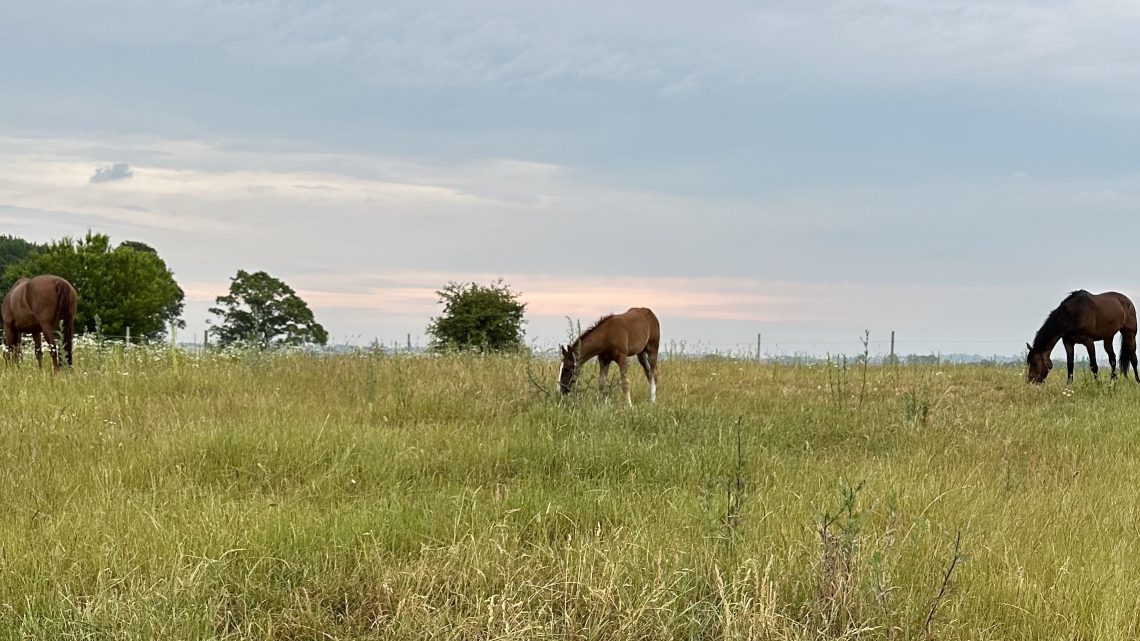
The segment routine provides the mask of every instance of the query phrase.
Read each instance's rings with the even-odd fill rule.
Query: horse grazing
[[[609,364],[616,362],[620,371],[622,388],[628,404],[632,405],[627,370],[627,357],[636,355],[648,379],[650,400],[655,402],[656,394],[658,352],[660,337],[659,320],[649,308],[632,308],[622,314],[604,316],[579,336],[573,343],[565,347],[560,346],[562,361],[559,377],[559,385],[563,395],[568,394],[577,377],[579,365],[597,356],[600,367],[599,386],[604,392]]]
[[[1053,366],[1050,353],[1058,341],[1063,341],[1067,357],[1068,382],[1072,383],[1074,364],[1074,345],[1083,344],[1088,353],[1091,371],[1094,377],[1098,378],[1098,368],[1093,341],[1102,341],[1110,363],[1112,380],[1116,378],[1116,356],[1111,342],[1118,331],[1122,336],[1121,374],[1127,376],[1130,364],[1137,382],[1140,382],[1140,371],[1137,360],[1137,313],[1132,301],[1122,294],[1115,292],[1091,294],[1083,289],[1071,293],[1048,316],[1031,345],[1027,343],[1027,381],[1031,383],[1043,383]]]
[[[74,322],[77,310],[77,294],[75,288],[65,279],[52,275],[40,275],[30,279],[23,278],[17,281],[4,296],[0,312],[3,322],[5,357],[19,359],[21,334],[29,333],[33,336],[37,361],[41,368],[43,363],[41,334],[47,338],[54,369],[60,369],[60,361],[55,339],[55,327],[62,321],[63,330],[62,334],[67,364],[73,365],[73,344]]]

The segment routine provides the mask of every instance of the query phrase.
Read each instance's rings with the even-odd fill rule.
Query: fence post
[[[757,334],[757,348],[756,352],[757,364],[762,363],[762,350],[761,352],[762,344],[762,336],[759,331]]]
[[[208,328],[204,330],[203,335],[203,350],[209,349],[208,348],[208,338],[209,330]]]
[[[409,332],[407,335],[407,351],[409,354],[412,352],[412,348],[411,335]]]
[[[126,346],[130,346],[131,342],[131,338],[130,327],[128,326],[125,331],[126,331],[125,336],[125,342]]]
[[[889,361],[892,365],[896,363],[895,346],[895,332],[894,330],[891,331],[890,348],[890,361]]]

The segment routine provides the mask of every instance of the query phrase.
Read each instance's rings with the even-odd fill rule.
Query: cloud
[[[109,182],[131,178],[134,174],[132,169],[128,163],[115,163],[110,165],[106,165],[99,167],[91,177],[89,182],[96,183]]]
[[[405,272],[296,273],[287,280],[340,340],[367,342],[377,336],[420,336],[428,319],[440,313],[436,290],[449,281],[487,283],[501,276],[526,304],[527,337],[543,348],[566,338],[568,325],[586,325],[603,314],[622,311],[631,306],[650,306],[660,317],[666,341],[679,341],[703,350],[746,350],[755,345],[756,332],[762,332],[769,353],[856,353],[863,330],[871,330],[873,352],[886,350],[891,332],[897,329],[899,349],[904,353],[947,353],[969,350],[1012,354],[1036,328],[1064,288],[1042,285],[1032,287],[867,285],[849,282],[796,282],[747,278],[633,277],[595,277],[475,272]],[[189,308],[202,309],[227,290],[227,282],[184,282]],[[1020,309],[995,319],[993,309]]]
[[[732,0],[696,5],[635,0],[618,4],[593,0],[565,4],[475,1],[456,4],[406,0],[377,4],[363,0],[311,3],[288,1],[239,3],[211,0],[190,5],[162,2],[74,8],[65,15],[29,6],[28,16],[13,16],[12,37],[20,37],[48,16],[75,26],[61,32],[80,34],[79,48],[129,47],[142,53],[161,46],[180,51],[219,51],[239,69],[253,64],[264,69],[328,69],[364,82],[396,86],[459,86],[543,83],[577,79],[642,83],[664,90],[776,78],[792,82],[819,72],[834,80],[860,72],[851,82],[860,85],[868,74],[881,78],[901,74],[912,80],[959,75],[999,74],[1016,79],[1029,70],[1052,76],[1109,83],[1137,72],[1134,38],[1140,11],[1123,0],[1054,2],[937,0],[916,3],[893,0],[746,3]]]
[[[1102,212],[1128,214],[1140,200],[1140,179],[1063,181],[1009,180],[1005,173],[986,180],[902,188],[821,189],[808,193],[735,199],[720,195],[686,196],[615,182],[611,176],[563,165],[496,158],[470,162],[434,163],[388,155],[321,152],[232,140],[192,142],[137,138],[77,140],[0,138],[0,205],[74,222],[76,234],[92,226],[178,248],[198,277],[218,277],[240,268],[287,272],[384,270],[499,271],[506,273],[550,272],[581,276],[713,276],[827,281],[839,273],[856,273],[860,282],[874,284],[965,284],[976,282],[1028,283],[1037,280],[1035,245],[1048,241],[1051,228],[1094,203]],[[138,176],[111,189],[84,189],[88,168],[96,157],[120,156],[128,149],[149,159],[131,172]],[[1026,241],[1010,246],[1009,236]]]
[[[1054,230],[1091,208],[1117,222],[1109,226],[1121,237],[1135,236],[1140,176],[1075,181],[1010,179],[1007,171],[984,180],[878,189],[817,188],[808,193],[735,200],[718,195],[684,196],[635,186],[609,175],[562,164],[488,158],[470,162],[434,162],[398,155],[331,152],[295,145],[290,149],[256,141],[110,137],[82,140],[0,137],[0,215],[22,219],[18,232],[38,241],[95,230],[153,245],[172,268],[188,294],[186,318],[192,329],[236,269],[265,270],[304,293],[333,334],[369,337],[421,331],[427,318],[439,312],[433,292],[450,280],[488,281],[501,274],[525,296],[533,336],[544,340],[565,333],[565,315],[588,322],[603,313],[643,304],[658,310],[676,338],[753,337],[761,329],[779,341],[803,342],[855,335],[866,326],[880,336],[893,328],[909,336],[996,340],[1032,333],[1059,293],[1079,288],[1129,290],[1117,275],[1093,260],[1067,265],[1063,280],[1042,277],[1042,249],[1055,241]],[[138,177],[109,189],[87,189],[90,167],[103,157],[146,158],[133,171]]]

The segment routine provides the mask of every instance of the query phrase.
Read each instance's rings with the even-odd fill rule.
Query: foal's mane
[[[1055,309],[1051,311],[1035,336],[1033,346],[1037,348],[1047,341],[1057,335],[1058,329],[1063,322],[1063,317],[1068,313],[1065,305],[1078,296],[1089,294],[1086,290],[1073,290]]]
[[[582,332],[572,345],[572,347],[577,345],[606,321],[613,317],[613,313],[604,315]]]

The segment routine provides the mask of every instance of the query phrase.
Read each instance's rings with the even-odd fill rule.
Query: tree
[[[482,351],[495,351],[517,349],[523,346],[523,331],[525,304],[518,301],[519,294],[512,292],[501,279],[487,286],[481,286],[473,282],[466,284],[450,282],[441,290],[436,292],[444,309],[441,316],[431,319],[426,331],[432,335],[432,349],[472,349]]]
[[[0,290],[6,291],[16,279],[8,279],[3,277],[8,267],[13,264],[27,259],[42,250],[45,246],[33,243],[17,237],[3,234],[0,238]]]
[[[8,266],[4,273],[5,282],[14,282],[17,278],[47,273],[59,275],[72,283],[80,294],[75,328],[82,332],[93,332],[97,328],[106,336],[124,336],[129,328],[132,336],[142,339],[161,339],[170,325],[185,327],[180,317],[184,306],[184,293],[174,279],[172,272],[154,250],[142,251],[138,247],[149,247],[140,243],[127,242],[113,248],[108,235],[88,233],[82,240],[66,238],[51,243],[22,260]]]
[[[210,308],[209,312],[222,318],[219,323],[209,322],[220,345],[249,344],[265,348],[279,346],[312,344],[325,345],[328,340],[328,333],[316,320],[308,305],[286,284],[263,271],[250,273],[240,269],[231,280],[229,294],[216,299],[217,306]]]
[[[145,243],[139,241],[135,241],[127,240],[129,241],[124,241],[118,246],[121,248],[127,248],[151,254],[157,255],[157,251],[151,246]]]

